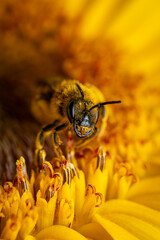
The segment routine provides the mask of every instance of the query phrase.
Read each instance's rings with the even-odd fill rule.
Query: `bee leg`
[[[56,154],[58,156],[56,157],[61,157],[63,154],[61,149],[59,145],[62,143],[57,133],[58,132],[66,128],[68,124],[67,122],[63,124],[56,127],[53,132],[52,135],[53,146]]]
[[[35,153],[36,157],[34,158],[36,158],[36,162],[38,162],[38,164],[43,162],[44,160],[45,162],[45,158],[46,154],[44,150],[43,149],[45,137],[50,134],[51,134],[53,128],[54,128],[58,125],[59,121],[60,120],[55,120],[54,123],[48,125],[42,128],[42,129],[38,134],[36,140],[36,149]]]

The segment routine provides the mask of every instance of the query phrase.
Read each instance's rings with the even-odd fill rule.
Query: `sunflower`
[[[0,124],[1,133],[0,142],[1,155],[0,164],[0,177],[2,184],[0,188],[0,233],[1,239],[23,239],[27,240],[52,239],[66,240],[77,239],[113,239],[117,240],[140,239],[160,239],[160,176],[159,147],[160,132],[159,123],[160,115],[159,58],[160,54],[159,41],[159,32],[160,28],[159,13],[160,2],[156,1],[126,1],[122,0],[112,1],[56,1],[45,0],[35,1],[6,0],[1,3],[0,14],[0,35],[1,39],[0,58],[1,63],[0,72],[1,107],[0,112],[1,119]],[[82,151],[71,150],[72,161],[75,167],[71,169],[64,166],[63,172],[58,171],[54,161],[51,162],[47,159],[35,169],[34,154],[34,142],[40,126],[32,117],[30,109],[30,101],[34,94],[37,82],[55,76],[67,79],[77,79],[83,83],[92,83],[102,91],[107,101],[114,98],[122,100],[122,105],[107,107],[107,125],[99,146],[89,145]],[[66,179],[67,171],[70,171],[70,177]],[[48,152],[52,148],[48,141]]]

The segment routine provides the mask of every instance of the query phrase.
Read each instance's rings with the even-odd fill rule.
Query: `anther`
[[[47,172],[47,170],[49,170],[50,176],[52,179],[54,172],[53,168],[50,162],[46,161],[44,163],[43,161],[42,168],[41,170],[45,172],[46,174]]]
[[[76,176],[79,178],[79,175],[77,170],[74,166],[74,168],[72,168],[72,171],[73,177]]]
[[[4,191],[9,194],[10,193],[12,192],[13,188],[13,184],[10,182],[5,182],[4,187]]]
[[[74,176],[80,177],[79,176],[78,171],[77,170],[74,165],[75,164],[69,163],[67,165],[68,169],[69,167],[71,174],[72,179]]]
[[[18,184],[21,190],[22,190],[22,188],[24,187],[24,191],[25,190],[29,190],[28,184],[27,181],[27,174],[26,169],[25,160],[22,156],[20,159],[16,161],[17,168],[17,172]],[[23,186],[22,187],[22,182],[23,184],[25,186]]]
[[[116,171],[118,172],[118,175],[121,179],[121,177],[129,175],[128,174],[128,169],[126,165],[125,164],[121,164],[116,167]]]
[[[58,182],[56,186],[56,191],[57,191],[61,188],[62,184],[62,175],[61,174],[57,172],[58,173],[54,173],[53,178],[53,179],[58,180]]]
[[[54,174],[52,179],[51,180],[49,187],[50,198],[54,195],[56,191],[57,191],[61,188],[63,180],[62,179],[62,175],[61,174],[57,172],[57,173]]]
[[[63,200],[60,200],[58,204],[60,208],[65,208],[63,207],[67,204],[68,208],[69,212],[68,210],[68,215],[65,217],[68,219],[71,217],[72,213],[72,205],[71,201],[70,201],[66,199],[61,199]]]
[[[96,198],[97,202],[98,203],[94,206],[97,207],[101,206],[103,198],[103,195],[100,193],[95,193]]]
[[[133,173],[129,173],[127,176],[127,177],[131,177],[132,178],[131,183],[134,184],[138,181],[138,177],[134,174]]]
[[[98,151],[97,162],[97,168],[98,168],[102,171],[103,171],[105,164],[106,158],[106,154],[103,149],[102,147],[99,147]]]
[[[27,208],[30,209],[32,208],[32,204],[30,199],[26,199],[25,203],[26,203]]]
[[[69,185],[68,173],[67,169],[64,167],[62,169],[63,183],[67,182]]]
[[[86,195],[85,193],[86,196],[90,194],[95,194],[96,193],[96,189],[95,186],[93,186],[89,184],[86,189]]]
[[[69,185],[71,183],[71,179],[75,176],[79,177],[78,173],[76,169],[73,164],[67,161],[63,155],[62,158],[63,156],[62,162],[63,160],[62,165],[62,172],[63,180],[64,184],[66,181]]]
[[[70,201],[66,199],[65,200],[65,205],[67,203],[69,207],[69,213],[67,217],[68,220],[71,216],[72,210],[72,206]]]
[[[68,183],[70,186],[71,180],[71,170],[68,166],[66,169],[67,170],[68,178]]]

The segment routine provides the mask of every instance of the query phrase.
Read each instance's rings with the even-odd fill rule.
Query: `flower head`
[[[13,1],[4,0],[0,9],[1,27],[0,31],[2,47],[0,51],[1,67],[0,73],[1,83],[1,103],[0,116],[1,140],[0,138],[1,161],[0,176],[4,183],[0,188],[0,238],[5,239],[23,239],[27,240],[52,239],[115,239],[119,240],[156,239],[160,238],[160,212],[159,202],[160,198],[159,129],[159,92],[159,4],[157,0],[154,4],[149,1],[120,1],[107,2],[102,0],[90,2],[80,1],[66,1],[27,1],[22,4],[20,0]],[[42,150],[41,155],[42,162],[36,163],[33,154],[35,136],[39,129],[30,114],[30,100],[34,92],[34,83],[51,76],[59,76],[63,78],[76,79],[96,85],[103,93],[106,100],[114,98],[121,99],[123,104],[107,108],[107,116],[106,127],[102,135],[98,146],[94,142],[85,146],[80,150],[71,147],[72,137],[68,137],[66,156],[59,159],[55,158],[52,153],[52,147],[49,141],[46,148],[47,156]]]

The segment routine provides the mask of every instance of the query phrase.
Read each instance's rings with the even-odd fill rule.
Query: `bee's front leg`
[[[61,157],[63,155],[62,152],[62,151],[59,145],[61,144],[61,141],[57,133],[58,132],[64,129],[68,126],[68,122],[65,122],[64,124],[57,126],[54,130],[52,134],[52,140],[54,149],[57,156],[57,157]]]
[[[38,134],[36,140],[36,144],[35,142],[36,147],[35,154],[36,162],[41,163],[45,161],[46,154],[44,148],[43,150],[44,144],[44,143],[46,136],[50,135],[52,133],[52,129],[56,127],[59,123],[59,120],[55,120],[57,121],[54,121],[54,123],[48,125],[42,128],[40,132]]]

